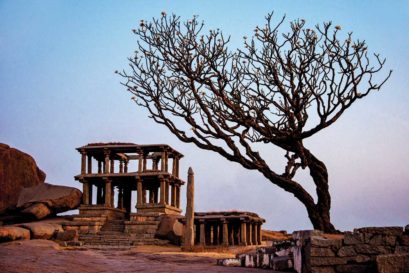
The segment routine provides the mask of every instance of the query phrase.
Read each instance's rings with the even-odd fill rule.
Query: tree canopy
[[[226,37],[219,29],[204,32],[204,24],[196,16],[182,23],[180,17],[162,12],[161,16],[150,21],[141,20],[139,28],[133,31],[138,39],[137,51],[130,60],[130,71],[117,72],[125,79],[123,83],[132,94],[135,102],[148,110],[150,117],[156,122],[165,126],[183,142],[192,143],[200,148],[213,151],[230,160],[240,164],[247,169],[258,170],[272,183],[291,193],[304,204],[314,228],[330,232],[335,230],[330,220],[331,199],[328,188],[328,174],[325,164],[306,148],[303,141],[334,123],[355,102],[380,89],[391,75],[391,71],[379,75],[386,61],[377,54],[370,54],[365,41],[353,40],[352,33],[342,35],[341,27],[328,22],[311,28],[307,27],[305,20],[300,19],[290,22],[288,31],[282,31],[285,26],[285,17],[275,21],[274,13],[267,14],[265,26],[256,26],[252,37],[243,37],[244,47],[233,51],[228,48],[230,37]],[[256,143],[271,144],[283,149],[286,161],[284,170],[273,170],[256,148]],[[301,182],[293,179],[299,168],[308,169],[316,187],[317,201],[304,188]]]

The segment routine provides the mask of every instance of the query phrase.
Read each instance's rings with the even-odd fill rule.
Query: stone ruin
[[[179,177],[179,162],[183,155],[166,144],[148,145],[140,145],[132,143],[95,143],[77,148],[81,155],[81,173],[74,178],[83,185],[83,201],[79,209],[79,215],[74,216],[73,221],[63,224],[65,230],[74,232],[78,235],[76,239],[68,244],[80,245],[117,246],[128,246],[142,244],[167,244],[171,242],[178,244],[184,243],[184,248],[190,250],[197,247],[202,248],[236,245],[261,245],[261,224],[266,221],[254,213],[242,212],[194,213],[193,204],[193,171],[189,168],[187,205],[187,217],[181,216],[180,199],[181,187],[186,183]],[[132,212],[131,205],[136,192],[136,212]]]
[[[356,229],[352,232],[345,232],[342,234],[325,234],[316,230],[311,230],[297,231],[292,234],[292,239],[285,242],[277,242],[271,247],[258,248],[254,253],[236,255],[238,256],[233,259],[224,259],[218,260],[218,265],[231,266],[256,267],[260,268],[301,273],[405,273],[409,272],[409,225],[405,229],[398,227],[374,227],[360,228]]]

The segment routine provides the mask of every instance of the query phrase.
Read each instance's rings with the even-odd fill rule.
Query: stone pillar
[[[143,172],[146,172],[147,170],[147,161],[146,156],[144,153],[143,162]]]
[[[173,182],[171,185],[171,206],[175,206],[176,204],[176,196],[175,185]]]
[[[228,226],[228,224],[226,220],[223,220],[223,237],[222,235],[223,239],[223,244],[224,246],[228,246],[229,244]]]
[[[159,178],[160,184],[160,203],[161,205],[165,205],[165,185],[166,183],[163,177],[161,177]]]
[[[209,223],[205,223],[205,245],[211,245],[211,225]]]
[[[102,163],[99,159],[98,161],[98,174],[101,174],[102,172]]]
[[[103,190],[102,185],[97,185],[97,191],[96,202],[98,205],[103,204]]]
[[[144,153],[140,152],[138,162],[138,171],[140,174],[143,170],[143,154]]]
[[[89,184],[89,200],[88,204],[91,205],[92,205],[93,201],[93,186],[90,182]]]
[[[176,200],[175,205],[177,208],[180,208],[180,185],[176,184],[178,185],[175,185],[176,189],[175,187],[176,194],[175,192],[176,198],[175,196]]]
[[[176,175],[175,173],[176,177],[179,177],[179,159],[177,156],[176,161]]]
[[[247,246],[245,245],[247,245],[246,234],[247,236],[246,228],[246,224],[243,220],[243,222],[241,222],[241,228],[240,232],[241,238],[241,245]]]
[[[165,183],[165,203],[168,205],[170,205],[169,198],[169,183],[167,180]]]
[[[114,173],[114,168],[115,162],[114,164],[114,159],[111,159],[110,162],[110,173]]]
[[[228,231],[229,231],[229,241],[230,245],[235,245],[234,231],[234,227],[232,223],[230,223]]]
[[[87,173],[90,174],[92,173],[92,156],[90,155],[88,155],[87,169]]]
[[[201,246],[205,246],[205,225],[204,220],[201,220],[200,223],[200,240],[199,242]]]
[[[172,175],[174,175],[175,177],[176,173],[176,157],[173,157],[172,168]]]
[[[161,171],[164,172],[165,172],[165,152],[162,152],[161,155]]]
[[[105,206],[110,207],[111,207],[112,201],[112,185],[111,181],[107,179],[105,182]]]
[[[122,158],[120,161],[119,168],[119,173],[123,173],[124,171],[124,166]]]
[[[262,243],[262,236],[261,225],[263,224],[259,223],[258,222],[257,228],[258,226],[258,234],[257,232],[258,236],[258,244],[261,245]]]
[[[110,157],[109,159],[110,154],[109,150],[105,150],[104,152],[105,158],[104,163],[105,161],[104,168],[104,172],[105,174],[109,173],[109,169]]]
[[[219,240],[218,235],[219,235],[218,224],[216,223],[217,224],[213,224],[213,245],[217,245],[219,244]]]
[[[154,198],[153,199],[153,203],[157,204],[158,203],[159,191],[159,187],[155,187],[157,188],[152,189]]]
[[[147,190],[145,186],[143,184],[142,186],[142,204],[146,204],[147,203],[146,192]]]
[[[118,188],[118,201],[117,208],[122,209],[123,209],[123,188]]]
[[[139,178],[137,178],[137,205],[139,205],[143,204],[142,194],[143,194],[142,184],[142,180]]]
[[[125,160],[124,165],[124,173],[128,173],[128,165],[129,161],[127,160]]]
[[[85,174],[86,170],[86,159],[87,155],[85,150],[83,149],[81,149],[81,174]]]
[[[82,196],[83,200],[83,204],[85,205],[89,205],[89,186],[90,186],[88,182],[86,181],[84,181],[82,182],[83,186],[83,194]]]
[[[257,223],[254,223],[253,226],[253,231],[254,235],[253,242],[255,245],[258,245],[258,230]]]
[[[222,245],[223,241],[222,242],[223,234],[223,224],[219,222],[218,223],[218,245]]]
[[[247,228],[248,226],[248,239],[247,237],[248,241],[247,239],[249,245],[253,245],[253,239],[252,241],[253,236],[252,231],[252,223],[248,223]]]
[[[165,152],[165,172],[168,172],[168,152]]]
[[[188,171],[187,187],[186,198],[187,201],[186,206],[186,215],[185,213],[186,220],[186,224],[184,232],[184,246],[189,250],[193,249],[194,243],[194,189],[194,173],[191,167],[190,167]]]

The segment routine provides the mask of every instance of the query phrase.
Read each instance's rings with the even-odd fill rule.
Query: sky
[[[136,48],[136,38],[130,30],[138,27],[139,21],[159,17],[162,11],[179,15],[186,20],[197,14],[210,29],[220,28],[225,35],[231,35],[231,49],[241,47],[243,35],[250,36],[255,26],[265,24],[264,16],[273,10],[278,17],[286,15],[288,20],[305,19],[309,26],[328,21],[341,26],[344,33],[351,31],[356,39],[366,40],[369,51],[379,53],[387,59],[385,70],[393,69],[393,75],[380,92],[375,93],[353,105],[335,124],[306,141],[306,146],[327,165],[332,203],[331,215],[333,224],[340,230],[350,230],[355,227],[374,226],[403,226],[409,223],[409,84],[409,50],[409,1],[216,1],[212,0],[180,1],[38,1],[0,0],[0,141],[30,154],[35,158],[38,165],[47,175],[46,182],[82,188],[72,177],[80,172],[80,155],[74,148],[93,142],[132,142],[141,144],[166,143],[185,155],[181,162],[181,175],[186,178],[189,165],[194,169],[195,177],[196,211],[242,210],[255,212],[266,219],[265,228],[289,231],[312,228],[304,207],[290,194],[272,184],[256,171],[250,171],[215,154],[181,142],[166,129],[149,119],[146,110],[138,107],[131,100],[131,96],[120,83],[121,79],[114,71],[128,68],[127,59]],[[272,148],[266,151],[269,161],[284,161],[283,155]],[[314,190],[307,175],[301,174],[298,178],[307,189]]]

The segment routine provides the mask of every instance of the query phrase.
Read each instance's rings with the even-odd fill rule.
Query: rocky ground
[[[0,244],[0,272],[7,273],[15,272],[46,273],[51,272],[55,273],[62,272],[82,272],[86,273],[91,272],[193,272],[197,273],[220,272],[262,272],[263,270],[258,269],[216,266],[216,258],[226,258],[235,256],[231,254],[217,253],[182,253],[177,247],[141,247],[126,251],[62,249],[59,245],[52,241],[44,240],[22,240]]]

